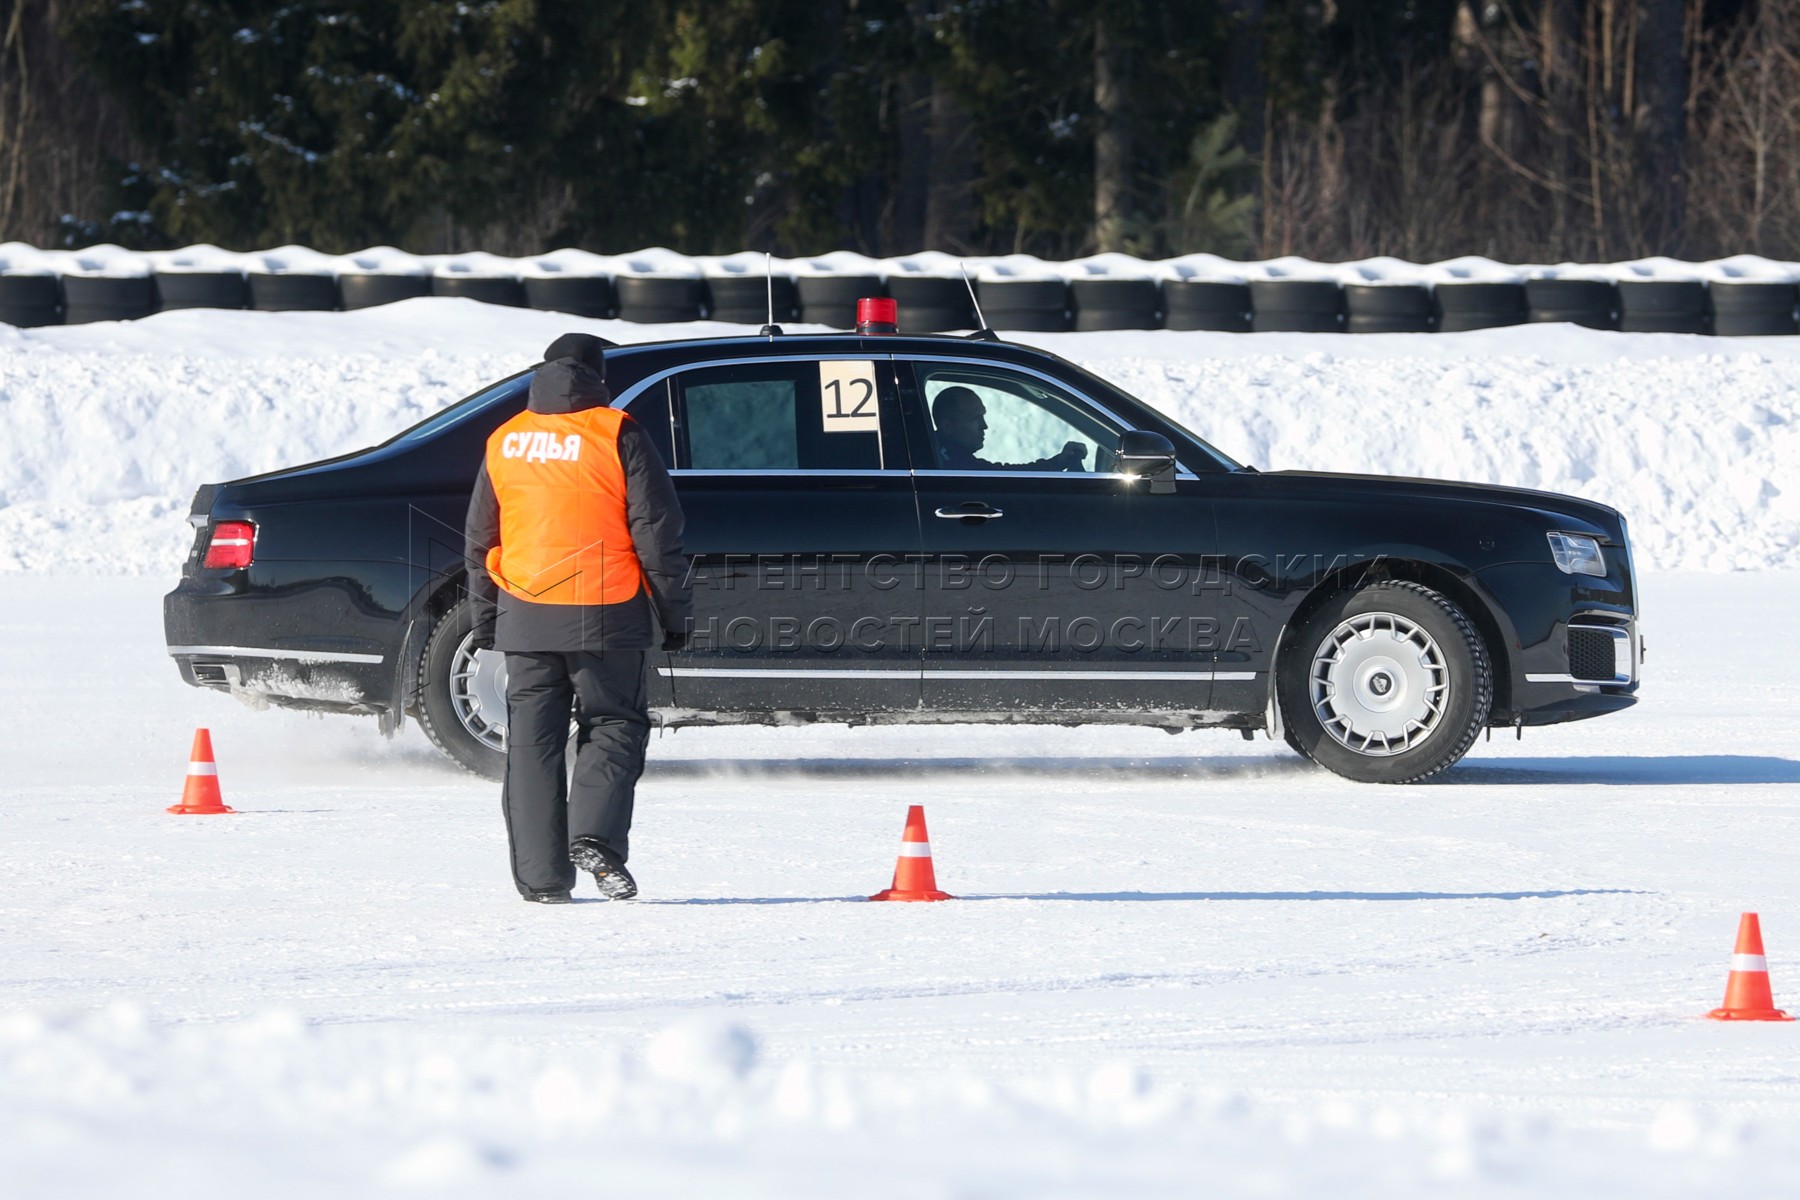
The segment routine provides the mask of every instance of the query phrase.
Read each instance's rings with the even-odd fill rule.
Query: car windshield
[[[425,440],[507,398],[528,387],[531,371],[527,370],[511,376],[453,404],[398,434],[383,445],[399,445]]]

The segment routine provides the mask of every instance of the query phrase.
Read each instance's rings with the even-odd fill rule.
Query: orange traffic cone
[[[916,901],[948,900],[954,897],[937,889],[922,805],[912,805],[908,811],[892,886],[870,898],[871,900]]]
[[[208,728],[198,728],[195,734],[184,788],[181,801],[166,811],[176,814],[216,814],[235,813],[234,809],[224,805],[217,777],[217,771]]]
[[[1743,913],[1741,919],[1723,1006],[1706,1015],[1717,1020],[1788,1021],[1795,1019],[1774,1007],[1757,913]]]

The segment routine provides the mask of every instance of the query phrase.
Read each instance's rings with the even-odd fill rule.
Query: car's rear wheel
[[[1277,688],[1287,740],[1303,754],[1340,775],[1363,782],[1406,783],[1420,781],[1451,766],[1465,754],[1487,721],[1492,701],[1492,671],[1486,647],[1464,611],[1440,592],[1409,581],[1383,581],[1333,598],[1305,622],[1284,651]]]
[[[469,771],[494,779],[502,778],[505,761],[506,706],[506,674],[504,654],[489,650],[476,651],[471,644],[471,602],[464,597],[440,618],[428,639],[421,659],[418,716],[421,725],[433,743]]]

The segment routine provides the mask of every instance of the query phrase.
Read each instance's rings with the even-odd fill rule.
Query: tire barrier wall
[[[712,320],[759,326],[769,322],[772,308],[773,321],[777,325],[794,319],[798,295],[794,279],[783,276],[734,276],[710,277],[706,278],[708,313]]]
[[[0,276],[0,323],[21,327],[33,327],[61,324],[63,320],[61,290],[57,277],[49,275]]]
[[[436,276],[431,279],[432,294],[436,296],[465,298],[492,304],[514,307],[524,307],[526,302],[525,288],[518,278],[497,276]]]
[[[976,324],[967,284],[959,278],[895,275],[888,278],[886,294],[897,301],[900,311],[905,315],[903,328],[910,332],[938,332],[950,330],[973,330]]]
[[[332,311],[339,307],[338,283],[335,277],[330,275],[249,273],[247,278],[252,309],[263,311]]]
[[[1251,328],[1251,298],[1249,286],[1243,283],[1188,280],[1170,280],[1162,284],[1166,328],[1174,330],[1200,330],[1234,332],[1249,332]]]
[[[1770,281],[1535,279],[1524,282],[1357,283],[1296,279],[1250,281],[1096,277],[1073,279],[980,279],[976,285],[982,313],[995,330],[1044,332],[1166,329],[1244,332],[1452,333],[1528,323],[1569,322],[1596,329],[1729,336],[1793,336],[1800,333],[1800,283]],[[190,309],[353,310],[434,295],[582,316],[658,324],[706,319],[759,326],[768,319],[770,282],[760,275],[668,276],[552,276],[270,273],[221,271],[161,271],[142,276],[0,274],[0,324],[29,327],[141,318],[159,311]],[[773,277],[774,320],[853,329],[857,299],[886,295],[898,301],[903,332],[972,330],[978,322],[961,277],[866,274]]]
[[[1597,280],[1569,279],[1534,279],[1525,284],[1529,321],[1535,323],[1568,322],[1600,330],[1618,329],[1618,291],[1613,283]]]
[[[1436,332],[1459,332],[1524,324],[1529,314],[1524,284],[1509,282],[1470,282],[1439,285],[1433,289],[1434,320]]]
[[[989,327],[998,330],[1060,332],[1072,329],[1073,324],[1069,306],[1069,286],[1062,279],[1044,280],[981,280],[976,283],[979,305]],[[906,317],[903,309],[901,316],[903,330]]]
[[[237,272],[158,272],[153,275],[158,306],[161,311],[188,309],[243,309],[249,306],[248,284],[244,275]]]
[[[1350,333],[1425,333],[1434,330],[1434,316],[1430,289],[1422,285],[1350,284],[1343,287],[1346,331]]]
[[[1722,336],[1753,336],[1794,335],[1800,332],[1800,321],[1796,317],[1796,307],[1800,302],[1800,286],[1793,283],[1759,282],[1727,282],[1714,284],[1708,289],[1713,321],[1713,333]]]
[[[1622,281],[1617,284],[1619,300],[1619,330],[1626,332],[1659,332],[1703,334],[1712,332],[1706,286],[1698,281]]]
[[[796,280],[799,308],[798,318],[801,322],[843,329],[854,329],[856,301],[861,298],[881,297],[887,295],[882,278],[871,275],[832,275],[828,276],[802,276]]]
[[[1135,329],[1144,330],[1162,328],[1164,323],[1161,295],[1155,281],[1147,279],[1079,279],[1071,282],[1070,293],[1074,315],[1074,328],[1079,331],[1123,330]]]
[[[1334,281],[1271,280],[1250,282],[1253,332],[1339,332],[1343,325],[1343,291]]]
[[[355,310],[433,295],[432,282],[430,276],[367,273],[363,274],[345,274],[338,276],[341,307],[345,310]]]

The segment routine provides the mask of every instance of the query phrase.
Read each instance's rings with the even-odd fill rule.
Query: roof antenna
[[[975,288],[966,267],[966,261],[959,261],[959,267],[973,305],[979,328],[969,335],[970,339],[993,341],[1000,341],[998,335],[988,327],[980,307]]]
[[[776,336],[783,335],[783,330],[775,322],[774,315],[772,269],[772,253],[765,250],[765,275],[767,290],[768,322],[761,329],[759,333],[772,339]]]

